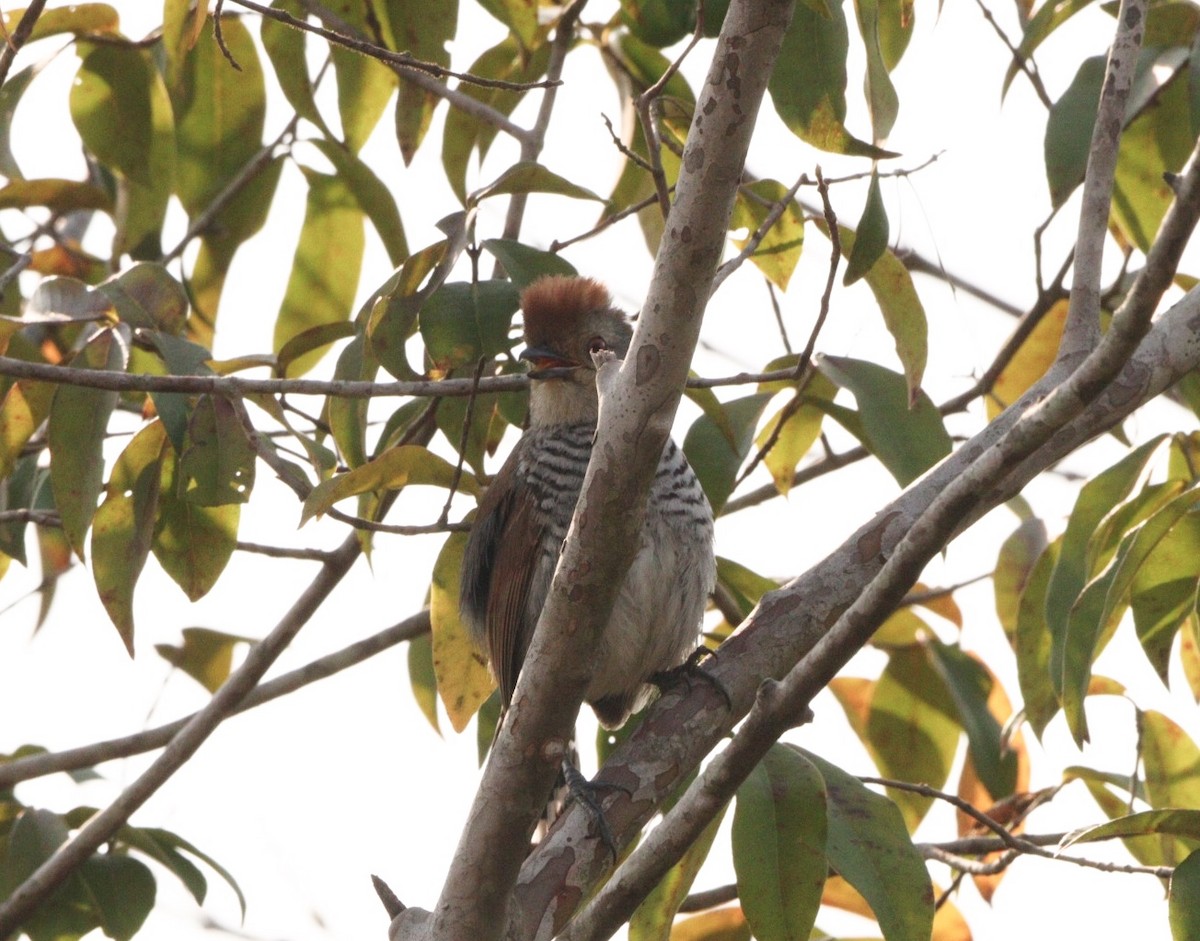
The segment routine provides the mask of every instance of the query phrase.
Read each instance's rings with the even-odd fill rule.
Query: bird
[[[519,357],[531,363],[528,425],[479,503],[464,551],[460,587],[460,611],[476,643],[487,655],[504,711],[509,707],[581,491],[596,432],[599,409],[595,359],[626,356],[633,327],[601,282],[585,277],[554,275],[533,280],[521,293],[525,347]],[[655,680],[689,663],[697,651],[704,610],[716,579],[713,514],[700,483],[681,449],[670,438],[664,447],[651,487],[636,554],[592,654],[594,669],[584,697],[605,729],[619,728],[654,695]]]

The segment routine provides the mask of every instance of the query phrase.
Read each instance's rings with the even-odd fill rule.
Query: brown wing
[[[486,647],[493,672],[500,690],[502,707],[508,708],[534,625],[526,623],[530,585],[539,559],[543,528],[536,519],[537,504],[532,493],[515,472],[519,457],[520,444],[489,487],[479,506],[464,555],[461,588],[461,606],[481,647]]]

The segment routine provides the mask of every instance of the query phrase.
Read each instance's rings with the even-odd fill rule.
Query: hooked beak
[[[533,379],[565,378],[568,371],[577,368],[580,364],[564,357],[545,347],[528,346],[519,354],[519,358],[531,362],[533,368],[528,372],[528,376]]]

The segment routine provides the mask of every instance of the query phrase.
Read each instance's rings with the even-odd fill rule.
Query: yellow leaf
[[[434,565],[430,595],[433,666],[438,691],[455,732],[461,732],[495,687],[484,656],[475,646],[459,614],[459,590],[462,559],[468,534],[456,532],[447,539]]]
[[[1012,359],[997,378],[986,400],[988,421],[992,420],[1014,402],[1038,380],[1042,377],[1054,361],[1060,343],[1068,309],[1068,301],[1064,299],[1057,302],[1034,328],[1018,349]]]

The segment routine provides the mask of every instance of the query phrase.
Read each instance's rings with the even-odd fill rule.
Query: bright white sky
[[[398,649],[350,672],[227,723],[135,818],[136,823],[172,828],[232,869],[250,901],[243,929],[232,894],[214,877],[203,912],[166,873],[159,878],[160,902],[141,936],[151,940],[225,937],[204,927],[208,918],[234,935],[295,940],[383,937],[387,922],[367,878],[377,872],[410,904],[433,906],[477,779],[474,733],[439,738],[420,715],[409,693],[404,649]],[[1033,298],[1031,231],[1048,211],[1040,144],[1045,114],[1020,79],[1002,108],[998,91],[1007,56],[973,3],[917,4],[918,32],[895,76],[903,105],[891,144],[911,167],[940,152],[934,168],[884,185],[895,242],[940,256],[946,267],[1021,305]],[[274,626],[314,569],[239,553],[212,596],[191,607],[151,560],[138,588],[138,660],[128,660],[82,567],[63,578],[49,625],[31,638],[36,601],[12,604],[37,584],[38,576],[14,567],[0,585],[0,716],[0,752],[31,742],[58,749],[155,725],[202,706],[204,692],[156,658],[154,643],[177,643],[180,629],[196,624],[259,637]],[[990,913],[968,885],[958,899],[980,941],[1001,941],[1036,928],[1039,937],[1168,938],[1161,888],[1149,877],[1108,875],[1038,860],[1022,860],[1008,874]],[[718,551],[768,575],[792,576],[820,558],[897,491],[892,479],[867,463],[802,489],[762,514],[743,513],[718,524]],[[371,567],[359,564],[279,663],[280,673],[385,627],[422,606],[439,538],[378,538]],[[227,289],[217,356],[266,351],[303,210],[296,170],[289,167],[266,231],[242,251]],[[602,111],[617,121],[619,109],[598,55],[573,54],[544,164],[603,194],[615,175]],[[1012,321],[937,283],[920,280],[934,343],[925,387],[938,402],[986,365]],[[744,272],[725,284],[711,306],[697,367],[704,375],[757,366],[780,351],[765,291],[754,273]],[[35,81],[38,98],[19,109],[14,136],[18,159],[31,175],[78,177],[83,170],[64,100],[78,60],[67,51]],[[455,207],[431,146],[403,173],[386,115],[365,156],[396,190],[412,248],[434,240],[433,222]],[[1116,746],[1080,757],[1057,719],[1047,734],[1048,756],[1034,747],[1035,788],[1057,782],[1062,766],[1082,761],[1123,774],[1131,771],[1133,710],[1113,699],[1092,705],[1092,725]],[[650,263],[636,229],[629,225],[566,253],[578,269],[606,280],[626,306],[635,307],[648,282]],[[258,492],[243,516],[242,539],[331,548],[346,535],[340,524],[312,523],[298,533],[295,498],[260,471]],[[894,362],[871,298],[860,287],[839,293],[820,350]],[[813,153],[784,131],[767,104],[749,169],[790,182],[820,161],[829,176],[865,169],[861,163]],[[1012,515],[998,510],[934,562],[924,581],[944,585],[990,571],[1000,539],[1015,525]],[[57,810],[107,802],[149,763],[141,758],[104,766],[104,780],[77,787],[62,776],[21,786],[19,797]],[[1093,9],[1045,45],[1039,61],[1053,96],[1065,89],[1080,55],[1101,51],[1112,21]],[[1164,692],[1127,635],[1102,660],[1131,687],[1142,705],[1164,710],[1200,738],[1189,696]],[[994,621],[990,582],[958,594],[967,619],[961,641],[997,663],[1010,696],[1018,698],[1015,673]],[[784,306],[793,342],[802,343],[811,324],[828,257],[827,243],[813,234]],[[815,703],[818,720],[795,739],[855,772],[871,772],[831,697]],[[525,232],[532,241],[571,236],[591,226],[595,206],[534,199]],[[1081,789],[1037,813],[1032,825],[1039,833],[1071,829],[1100,819]],[[465,2],[454,59],[461,68],[501,36],[500,28]],[[1073,491],[1051,478],[1031,486],[1027,495],[1053,534],[1061,529]],[[127,35],[141,37],[161,15],[156,5],[117,0]],[[443,499],[413,492],[404,495],[392,519],[432,520]],[[1138,437],[1195,423],[1166,405],[1129,428]],[[1089,473],[1112,461],[1119,449],[1104,442],[1069,461],[1071,469]],[[728,883],[733,874],[719,844],[697,887]],[[372,232],[363,295],[390,273]],[[1075,230],[1069,211],[1052,230],[1052,265]],[[489,206],[478,225],[481,237],[500,234],[502,206]],[[853,225],[862,195],[835,191],[840,214]],[[480,182],[497,173],[513,152],[499,144]],[[936,811],[923,835],[951,833],[948,812]],[[851,100],[850,129],[869,137],[862,104]],[[697,88],[708,62],[704,46],[686,70]],[[822,917],[825,927],[861,934],[862,924]],[[276,99],[268,116],[268,136],[287,119]],[[880,661],[867,653],[850,670],[868,675]],[[615,3],[593,0],[587,16],[599,20]],[[1007,1],[994,10],[1011,32],[1016,22]],[[685,403],[677,433],[680,438],[696,413]],[[851,98],[863,70],[851,62]],[[310,147],[297,156],[320,167]],[[1114,846],[1093,851],[1126,859]],[[951,425],[966,432],[978,416]],[[441,111],[429,139],[440,139]]]

